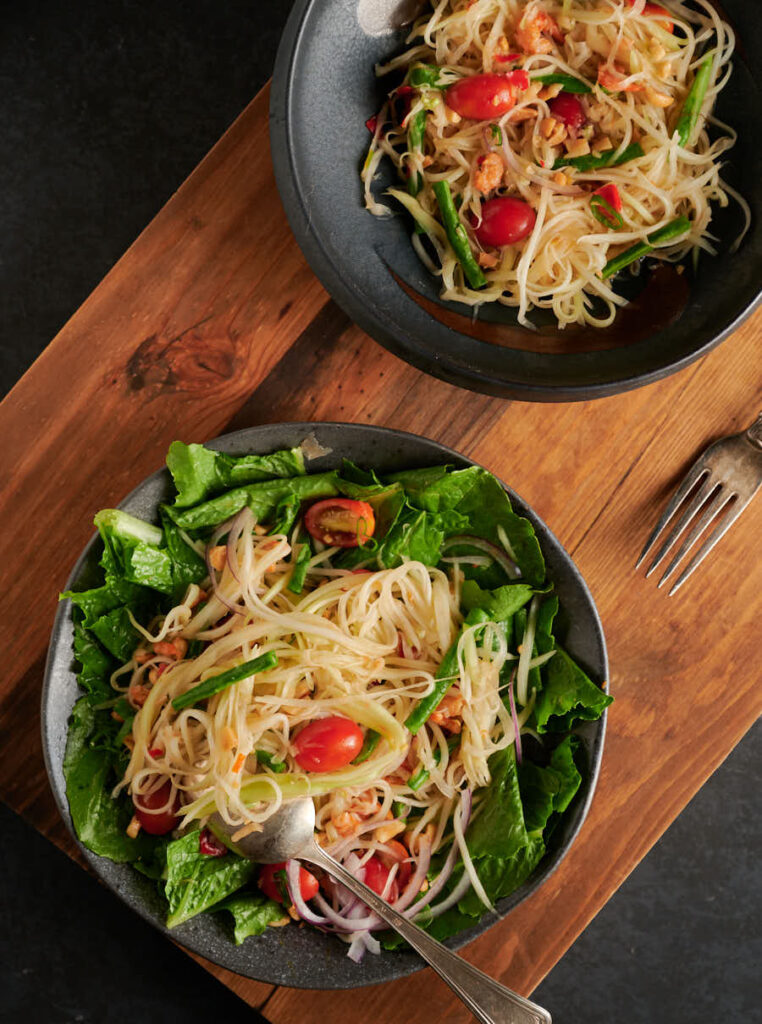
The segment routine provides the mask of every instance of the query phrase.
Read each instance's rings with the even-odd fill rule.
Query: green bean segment
[[[438,181],[433,183],[433,188],[440,210],[444,227],[455,254],[462,267],[467,280],[471,288],[478,289],[484,287],[487,281],[472,252],[468,238],[455,206],[449,184],[445,181]]]
[[[255,674],[275,667],[278,663],[277,655],[273,652],[268,652],[258,657],[243,663],[216,676],[209,678],[173,700],[172,705],[175,710],[180,710],[196,705],[199,701],[207,699],[235,684]]]
[[[681,216],[647,236],[647,241],[637,243],[607,262],[602,271],[602,277],[606,279],[630,264],[653,251],[654,247],[659,244],[680,236],[689,231],[691,227],[691,222],[687,217]]]

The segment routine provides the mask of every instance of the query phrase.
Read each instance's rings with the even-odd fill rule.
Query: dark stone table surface
[[[292,3],[287,0],[114,0],[110,4],[93,0],[31,0],[4,6],[0,50],[2,157],[0,164],[0,387],[5,394],[270,75],[279,35]],[[551,1011],[556,1024],[709,1024],[762,1021],[760,910],[760,799],[762,735],[758,727],[740,744],[534,994]],[[259,1017],[8,810],[0,807],[3,858],[0,876],[0,1022],[11,1024],[134,1024],[256,1022]]]

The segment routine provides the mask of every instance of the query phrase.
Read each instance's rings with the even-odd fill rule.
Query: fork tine
[[[722,512],[734,496],[734,492],[730,492],[720,485],[713,493],[703,512],[696,523],[682,543],[658,583],[660,589],[674,572],[682,559],[689,551],[704,531]]]
[[[743,502],[738,502],[728,514],[724,516],[715,529],[705,541],[674,583],[668,593],[670,597],[676,592],[695,570],[701,562],[733,524],[747,506],[750,498]]]
[[[717,486],[708,473],[701,482],[701,485],[667,534],[663,541],[646,573],[646,579],[654,572],[677,541],[682,531],[689,526],[704,504],[712,495]]]
[[[686,475],[664,510],[654,529],[650,535],[637,561],[635,568],[637,570],[647,557],[662,531],[673,517],[678,507],[692,488],[709,473],[708,469],[704,468],[699,471],[697,462]]]

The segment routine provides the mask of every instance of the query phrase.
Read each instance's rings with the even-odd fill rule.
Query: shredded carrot
[[[233,773],[239,773],[244,763],[246,755],[243,753],[239,753],[235,761],[232,769]]]

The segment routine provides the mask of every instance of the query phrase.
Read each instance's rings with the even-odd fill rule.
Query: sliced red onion
[[[381,951],[380,943],[367,931],[365,931],[356,936],[350,945],[348,955],[355,963],[360,963],[362,960],[366,951],[370,952],[375,955],[379,955]]]
[[[301,866],[299,861],[293,859],[286,862],[286,876],[288,893],[292,903],[301,919],[323,929],[331,923],[327,917],[320,916],[311,909],[301,895],[300,874]]]
[[[522,748],[520,732],[520,728],[515,701],[514,690],[514,683],[518,669],[514,668],[508,685],[509,703],[515,737],[514,741],[516,761],[520,764],[522,760]]]
[[[450,547],[458,545],[466,545],[483,551],[491,556],[504,570],[510,578],[518,578],[521,574],[517,565],[505,552],[496,545],[482,538],[469,535],[456,535],[448,538],[442,545],[442,552]],[[464,560],[468,556],[463,556]]]

